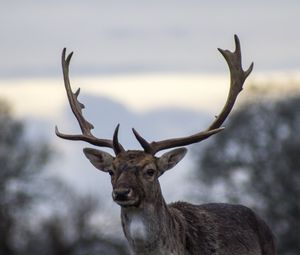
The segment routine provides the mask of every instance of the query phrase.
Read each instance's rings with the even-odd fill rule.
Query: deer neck
[[[131,208],[122,207],[121,212],[121,217],[123,230],[131,248],[137,254],[165,254],[167,249],[173,250],[173,247],[166,247],[166,245],[170,245],[176,238],[171,236],[178,232],[174,229],[178,227],[178,217],[174,217],[168,207],[160,191],[158,195],[157,195],[155,200],[143,202],[141,206]]]

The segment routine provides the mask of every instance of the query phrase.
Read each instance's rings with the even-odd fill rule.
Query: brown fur
[[[85,153],[92,163],[101,170],[112,173],[113,200],[121,206],[122,226],[132,252],[137,255],[276,255],[273,235],[267,225],[255,213],[245,206],[217,203],[194,205],[184,202],[178,202],[167,205],[163,197],[158,179],[158,177],[178,163],[185,156],[186,149],[180,148],[166,153],[159,158],[153,156],[142,151],[130,151],[119,153],[115,159],[106,153],[85,148]]]

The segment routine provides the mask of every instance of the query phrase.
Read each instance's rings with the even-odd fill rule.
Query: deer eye
[[[108,170],[109,175],[112,176],[114,175],[114,172],[112,170]]]
[[[148,169],[147,168],[146,173],[149,177],[151,177],[155,174],[155,170],[153,169]]]

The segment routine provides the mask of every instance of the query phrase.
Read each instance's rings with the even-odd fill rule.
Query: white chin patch
[[[147,236],[147,235],[146,227],[143,221],[139,216],[134,216],[136,217],[132,217],[132,218],[129,225],[129,232],[132,239],[137,240],[146,240]]]

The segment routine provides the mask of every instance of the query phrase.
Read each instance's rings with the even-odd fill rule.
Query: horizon
[[[80,98],[89,95],[106,98],[118,102],[128,108],[132,111],[140,114],[166,108],[180,108],[192,111],[201,112],[206,112],[210,114],[216,114],[226,97],[230,82],[229,78],[229,74],[185,74],[158,73],[156,74],[138,74],[114,75],[92,76],[79,76],[71,77],[71,85],[74,92],[77,88],[81,88]],[[1,97],[10,101],[17,116],[33,116],[45,118],[48,117],[53,118],[57,111],[61,111],[65,106],[67,102],[62,78],[17,78],[13,79],[0,79]],[[269,91],[276,90],[286,91],[292,89],[297,91],[297,87],[292,85],[300,82],[300,71],[291,71],[289,72],[270,72],[255,74],[255,72],[248,78],[244,87],[248,90],[257,85]],[[245,93],[243,93],[239,96],[243,98]]]

